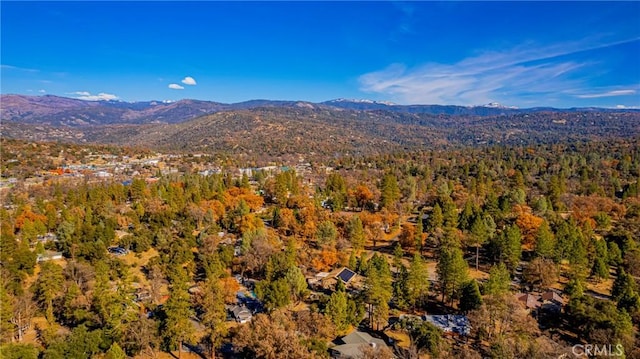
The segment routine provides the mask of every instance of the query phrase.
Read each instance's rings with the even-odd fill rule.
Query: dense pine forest
[[[413,150],[363,156],[342,156],[309,163],[276,163],[259,169],[224,158],[194,154],[164,154],[129,148],[2,140],[2,166],[0,256],[0,357],[5,358],[290,358],[351,357],[368,358],[552,358],[585,355],[585,348],[608,349],[598,354],[640,359],[640,138],[520,145],[493,144],[445,150]],[[95,168],[110,161],[123,170],[105,174]],[[366,340],[351,345],[353,332]],[[137,160],[132,168],[121,163]]]

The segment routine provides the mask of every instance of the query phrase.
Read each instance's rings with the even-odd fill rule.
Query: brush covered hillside
[[[132,124],[79,126],[64,126],[43,122],[32,124],[27,121],[4,121],[1,128],[3,137],[33,141],[53,141],[123,145],[139,145],[160,150],[198,151],[208,153],[222,153],[256,161],[296,158],[302,156],[306,158],[322,158],[349,155],[369,155],[432,147],[471,145],[556,143],[560,141],[576,141],[615,138],[630,138],[640,135],[640,113],[628,111],[574,111],[516,112],[493,116],[432,114],[382,110],[355,110],[298,102],[278,102],[252,101],[241,104],[244,109],[228,109],[179,123]],[[199,111],[197,106],[188,107],[185,103],[191,113]]]
[[[191,100],[182,100],[175,102],[165,102],[155,101],[130,103],[118,101],[89,101],[48,95],[39,97],[18,95],[3,95],[0,100],[2,110],[1,121],[10,121],[25,124],[32,124],[77,127],[81,126],[126,123],[134,124],[149,123],[172,123],[184,121],[201,115],[215,112],[223,109],[225,105],[215,102]]]

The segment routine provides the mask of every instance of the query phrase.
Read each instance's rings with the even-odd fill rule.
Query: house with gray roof
[[[362,349],[368,346],[375,348],[379,348],[388,347],[384,340],[372,337],[370,334],[356,330],[354,330],[349,334],[339,339],[337,345],[329,349],[330,354],[332,358],[341,359],[358,359],[363,357]]]

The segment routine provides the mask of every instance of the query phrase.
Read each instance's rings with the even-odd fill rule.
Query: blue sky
[[[337,98],[363,98],[401,103],[477,105],[492,102],[521,107],[547,106],[562,107],[640,107],[640,2],[210,2],[13,2],[1,1],[1,93],[49,94],[88,99],[118,99],[123,101],[197,99],[232,102],[254,99],[276,99],[322,101]]]

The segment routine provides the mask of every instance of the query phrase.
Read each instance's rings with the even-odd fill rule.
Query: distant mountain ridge
[[[545,112],[583,112],[587,111],[610,112],[638,112],[638,110],[603,109],[599,108],[575,109],[536,108],[522,109],[507,107],[494,103],[481,106],[431,105],[400,105],[384,101],[338,99],[317,103],[301,101],[252,100],[229,104],[218,102],[186,99],[173,102],[153,101],[132,102],[114,101],[88,101],[51,95],[37,96],[15,95],[0,95],[0,120],[28,124],[78,127],[98,125],[164,123],[171,124],[184,122],[205,115],[226,111],[261,108],[288,108],[337,109],[364,111],[385,111],[418,114],[463,116],[495,116],[522,113]]]

